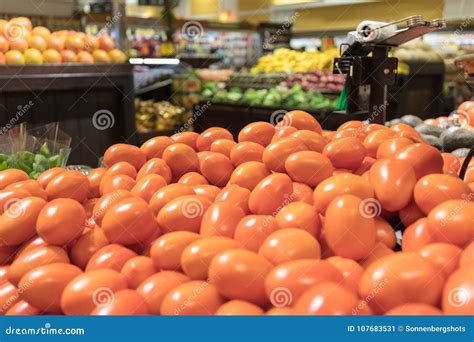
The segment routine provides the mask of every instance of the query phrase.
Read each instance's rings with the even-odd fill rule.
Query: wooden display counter
[[[72,137],[72,150],[68,164],[83,164],[96,167],[98,159],[111,144],[121,142],[138,143],[135,131],[134,104],[134,94],[132,65],[126,64],[59,64],[38,66],[30,65],[21,66],[5,65],[0,65],[0,124],[3,128],[7,123],[14,124],[25,121],[34,124],[45,124],[51,122],[59,121],[61,128]],[[100,120],[98,124],[93,122],[94,114],[99,111],[103,111],[96,115],[96,119]]]

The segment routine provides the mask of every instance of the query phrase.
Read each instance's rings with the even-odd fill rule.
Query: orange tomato
[[[291,203],[291,195],[293,192],[293,187],[291,179],[286,174],[274,173],[261,180],[252,191],[249,198],[249,209],[253,214],[266,215],[274,215],[286,204]],[[271,201],[268,200],[270,197]]]
[[[310,151],[301,151],[289,155],[285,162],[285,167],[286,171],[293,181],[306,184],[312,187],[316,186],[324,180],[330,177],[334,171],[334,168],[329,158],[318,152]]]
[[[196,142],[196,146],[198,151],[209,151],[212,143],[219,139],[227,139],[233,141],[233,137],[231,133],[227,130],[219,127],[211,127],[200,134],[197,138]]]
[[[86,232],[73,243],[70,250],[70,257],[73,264],[76,265],[82,269],[84,269],[91,258],[95,252],[110,244],[106,237],[102,229],[98,228],[94,228]]]
[[[223,139],[217,139],[211,144],[210,151],[223,154],[225,156],[230,159],[231,150],[236,144],[233,140]]]
[[[137,256],[137,254],[131,250],[121,245],[115,244],[110,244],[101,248],[95,252],[89,260],[86,267],[86,272],[88,272],[105,269],[110,269],[115,271],[120,272],[126,262],[133,257]]]
[[[323,154],[328,157],[332,164],[336,169],[342,169],[355,170],[359,168],[367,153],[366,149],[359,139],[350,137],[346,137],[341,139],[335,140],[327,144],[323,150]]]
[[[269,215],[247,215],[240,220],[235,229],[234,239],[244,247],[254,252],[258,252],[261,246],[268,236],[280,228],[275,218]]]
[[[293,202],[303,202],[308,204],[313,205],[313,189],[307,185],[302,183],[293,182],[293,192],[291,196],[293,200]]]
[[[416,177],[415,172],[408,162],[401,160],[382,159],[375,162],[369,172],[369,180],[374,189],[377,200],[379,201],[383,209],[390,211],[397,211],[407,206],[412,198],[412,194],[416,183]]]
[[[26,316],[39,315],[41,311],[34,307],[30,304],[23,300],[21,300],[16,303],[16,304],[12,306],[6,311],[5,315],[8,316],[12,315],[13,316],[20,316],[24,315]]]
[[[230,152],[230,156],[229,157],[234,166],[238,166],[244,163],[252,161],[258,162],[262,162],[263,158],[263,155],[265,148],[259,144],[251,141],[247,141],[245,142],[241,142],[233,146]]]
[[[299,151],[304,151],[308,149],[302,140],[295,138],[286,138],[272,143],[265,148],[262,158],[263,162],[269,170],[276,172],[285,172],[285,163],[288,157],[292,154]]]
[[[192,279],[199,280],[204,280],[208,279],[209,266],[213,258],[219,253],[224,251],[241,247],[241,245],[236,241],[225,237],[217,236],[197,240],[191,243],[184,249],[181,255],[181,266],[185,274]]]
[[[218,187],[213,185],[204,184],[200,184],[202,185],[196,185],[192,186],[192,188],[196,196],[197,195],[206,198],[211,202],[215,200],[217,196],[221,191],[222,190]]]
[[[159,229],[152,210],[143,199],[135,197],[130,197],[122,200],[106,211],[101,226],[108,240],[112,243],[119,243],[124,245],[144,242]]]
[[[428,174],[437,173],[442,173],[443,165],[443,159],[440,152],[435,148],[427,144],[421,143],[415,143],[400,149],[393,157],[395,159],[408,161],[412,166],[418,179]]]
[[[243,315],[246,316],[262,315],[264,313],[263,309],[256,305],[245,301],[239,300],[231,300],[221,305],[215,313],[215,315],[236,316],[236,315],[241,316]]]
[[[408,304],[403,304],[392,309],[386,312],[385,315],[408,316],[412,315],[417,316],[424,315],[422,316],[433,315],[442,315],[442,311],[435,307],[435,306],[422,303],[406,303]]]
[[[112,175],[108,177],[106,176],[102,178],[100,185],[100,191],[101,195],[102,195],[118,190],[124,190],[131,191],[134,186],[136,185],[136,181],[131,177],[127,175],[123,174],[119,174],[115,175]]]
[[[274,143],[279,141],[285,138],[289,138],[290,137],[295,133],[299,131],[294,127],[290,126],[276,126],[275,129],[275,133],[273,137],[272,138],[271,143]]]
[[[163,153],[162,157],[171,170],[173,177],[177,179],[183,175],[188,172],[195,171],[199,171],[199,161],[196,153],[194,149],[187,145],[182,143],[176,143],[166,147]]]
[[[135,291],[128,289],[118,291],[113,295],[113,299],[110,303],[106,303],[103,305],[98,306],[89,314],[94,315],[118,315],[122,316],[127,315],[127,316],[134,315],[148,315],[150,311],[147,304],[142,296]]]
[[[466,267],[464,268],[460,268],[450,275],[444,286],[442,297],[442,309],[444,314],[449,315],[473,315],[474,311],[474,301],[471,299],[474,298],[474,267]]]
[[[5,245],[9,246],[18,245],[26,241],[35,235],[37,218],[42,208],[46,205],[46,201],[37,197],[25,197],[11,204],[8,208],[0,217],[0,241]]]
[[[474,241],[473,241],[463,250],[460,256],[459,261],[459,265],[461,268],[464,267],[469,267],[474,264]]]
[[[305,291],[317,284],[328,281],[332,281],[336,283],[340,283],[344,281],[343,275],[335,266],[324,260],[298,259],[280,264],[272,269],[267,276],[265,280],[265,285],[266,293],[272,305],[278,307],[294,305]]]
[[[427,215],[436,206],[448,200],[462,200],[467,199],[471,191],[468,185],[456,176],[440,174],[430,174],[419,179],[414,189],[414,199],[418,207]]]
[[[157,221],[160,227],[164,232],[183,231],[199,232],[201,221],[204,214],[207,209],[211,204],[211,201],[205,197],[196,195],[192,196],[188,195],[179,197],[172,200],[162,207],[157,216]]]
[[[321,248],[316,238],[304,230],[295,228],[286,228],[284,229],[280,229],[270,234],[262,244],[258,253],[269,261],[275,265],[277,265],[288,261],[300,259],[321,259]]]
[[[264,178],[271,174],[263,163],[256,161],[249,161],[241,164],[236,167],[232,173],[229,180],[229,184],[235,184],[252,191],[259,182]]]
[[[377,159],[390,158],[403,148],[410,145],[415,144],[411,139],[404,137],[397,137],[395,138],[391,138],[380,143],[377,149],[376,157]]]
[[[221,236],[232,238],[234,235],[236,227],[239,222],[245,215],[244,211],[240,207],[226,201],[222,201],[213,204],[207,209],[202,218],[200,229],[200,234],[202,237]]]
[[[299,228],[306,231],[315,237],[319,237],[321,228],[321,222],[319,216],[312,206],[306,203],[302,202],[292,202],[281,209],[275,217],[278,225],[281,228]]]
[[[122,200],[122,199],[127,198],[132,196],[130,192],[122,189],[116,190],[103,195],[99,199],[94,206],[91,219],[92,218],[98,225],[102,225],[102,220],[107,210]]]
[[[127,288],[127,283],[125,277],[116,271],[109,269],[100,269],[83,273],[77,276],[67,284],[62,293],[61,298],[61,307],[64,314],[69,315],[89,315],[95,308],[107,305],[114,302],[115,293],[119,291]]]
[[[163,151],[169,146],[175,142],[170,137],[164,136],[158,136],[149,139],[140,146],[141,151],[146,155],[147,160],[154,158],[162,158]]]
[[[376,158],[378,149],[381,144],[394,136],[396,132],[389,130],[379,129],[381,130],[376,130],[369,133],[365,138],[363,144],[367,151],[367,155],[371,157]]]
[[[179,231],[165,234],[152,243],[150,251],[150,255],[156,269],[161,270],[181,270],[181,256],[186,247],[195,241],[200,240],[200,235],[198,234],[186,231]]]
[[[436,305],[440,299],[443,286],[445,280],[443,275],[438,272],[437,268],[424,258],[417,254],[408,252],[399,252],[384,257],[372,263],[365,271],[360,282],[359,289],[360,296],[364,298],[377,291],[377,295],[373,296],[369,304],[376,313],[383,313],[400,305],[413,302],[417,302],[432,305]]]
[[[228,158],[222,154],[214,152],[209,152],[199,161],[200,169],[202,174],[211,184],[216,186],[221,187],[225,186],[229,180],[234,169],[233,165],[229,158]]]
[[[308,130],[316,132],[321,134],[322,132],[321,126],[317,120],[310,114],[306,112],[299,110],[294,110],[286,113],[283,119],[279,122],[277,126],[291,126],[296,128],[299,130]]]
[[[322,153],[326,144],[327,144],[327,140],[319,133],[313,132],[315,131],[305,130],[298,130],[290,135],[290,137],[292,137],[300,139],[308,148],[311,151]]]
[[[368,215],[364,214],[364,207],[366,204],[359,198],[353,195],[342,195],[335,198],[329,205],[326,212],[324,224],[325,239],[329,247],[336,255],[357,260],[366,257],[375,244],[376,238],[375,220],[372,215]]]
[[[225,301],[223,297],[219,293],[215,286],[205,281],[194,280],[186,283],[181,284],[166,294],[162,302],[160,311],[161,315],[213,315]]]
[[[66,171],[60,173],[49,182],[46,187],[46,192],[50,201],[57,198],[69,198],[77,201],[81,203],[85,201],[87,197],[89,190],[89,182],[88,178],[81,173],[77,171]]]
[[[37,267],[24,274],[18,284],[19,288],[23,289],[21,297],[30,304],[41,311],[54,314],[62,314],[60,302],[61,302],[61,294],[69,282],[82,273],[81,269],[76,266],[66,263],[53,263]]]
[[[5,188],[9,185],[18,182],[28,180],[29,178],[28,173],[27,175],[24,171],[17,169],[6,169],[8,170],[0,171],[0,190],[6,189]]]
[[[425,215],[417,205],[415,201],[413,199],[406,207],[401,209],[398,214],[401,221],[405,226],[406,227],[410,226],[413,223],[419,219],[424,217]]]
[[[157,174],[163,177],[167,184],[171,183],[172,177],[172,172],[170,168],[163,159],[157,158],[152,158],[147,161],[140,169],[136,177],[137,182],[143,178],[143,177],[149,174]]]
[[[40,184],[43,189],[46,189],[46,187],[51,180],[55,177],[61,173],[66,171],[65,169],[57,167],[55,167],[45,171],[37,178],[37,182]]]
[[[348,173],[342,173],[330,177],[319,184],[314,191],[314,206],[319,213],[324,214],[330,202],[336,197],[340,195],[347,194],[355,195],[362,200],[374,198],[375,194],[372,185],[362,177]]]
[[[14,189],[10,190],[4,190],[0,191],[0,214],[2,214],[6,211],[13,205],[19,206],[18,205],[18,201],[22,199],[27,197],[31,197],[31,195],[27,190],[23,189]],[[14,208],[13,206],[12,210],[16,210],[15,206]]]
[[[153,261],[150,257],[144,256],[136,256],[126,261],[121,270],[120,273],[124,275],[127,281],[128,287],[132,289],[136,289],[143,281],[152,275],[156,273],[156,270]]]
[[[136,170],[139,170],[146,161],[147,158],[145,153],[139,148],[135,146],[126,144],[114,144],[107,149],[104,154],[104,162],[106,167],[110,167],[116,163],[121,162],[127,162],[134,166]]]
[[[195,193],[191,187],[184,184],[177,183],[171,184],[163,187],[153,194],[148,204],[156,216],[162,208],[170,201],[181,196],[190,195],[194,195]]]
[[[100,197],[100,184],[106,172],[106,168],[97,168],[90,171],[87,177],[89,181],[89,188],[88,197],[91,198],[96,198]]]
[[[275,131],[275,129],[270,123],[266,122],[255,122],[249,124],[242,129],[239,133],[238,138],[239,143],[243,142],[247,142],[247,141],[256,143],[266,147],[271,141]]]
[[[48,203],[43,207],[38,216],[36,226],[36,230],[39,236],[49,244],[61,246],[69,243],[81,235],[85,227],[87,217],[84,209],[80,203],[71,199],[65,198],[59,198]]]
[[[135,179],[137,175],[137,171],[133,165],[127,162],[123,161],[114,164],[108,168],[104,176],[105,177],[107,177],[119,175],[126,175],[134,179]]]
[[[441,153],[443,160],[443,173],[445,174],[449,174],[455,176],[457,176],[461,166],[460,160],[457,157],[450,153]]]
[[[301,315],[350,315],[358,303],[358,299],[356,295],[345,287],[334,282],[323,282],[312,287],[303,293],[294,306],[295,313]]]
[[[199,134],[195,132],[181,132],[175,134],[171,136],[171,138],[174,142],[175,143],[182,143],[187,145],[193,149],[193,150],[197,151],[196,143],[197,139],[199,136]]]
[[[474,227],[473,223],[474,203],[464,199],[465,200],[448,200],[438,205],[431,210],[428,216],[428,224],[433,240],[437,242],[444,242],[454,244],[462,248],[474,240]]]
[[[397,242],[396,239],[395,231],[392,227],[387,221],[380,217],[376,217],[374,218],[376,233],[376,241],[384,243],[388,248],[393,249],[395,248]]]
[[[148,174],[137,181],[131,190],[131,194],[144,200],[148,203],[152,197],[157,191],[161,189],[167,185],[167,183],[163,177],[157,174]]]
[[[450,244],[442,243],[433,243],[425,246],[421,248],[418,252],[421,256],[432,263],[437,269],[442,271],[446,277],[447,277],[457,269],[459,264],[459,260],[461,255],[462,250],[458,247]]]
[[[151,314],[155,315],[159,315],[163,300],[169,292],[181,284],[189,282],[189,278],[180,272],[168,271],[162,271],[152,275],[142,282],[136,290],[145,300],[148,305]]]
[[[240,249],[234,249],[221,252],[212,259],[209,268],[209,279],[211,284],[213,284],[221,295],[229,299],[236,299],[245,300],[257,305],[265,305],[268,301],[265,291],[264,282],[265,278],[272,268],[271,263],[261,256],[251,251]]]
[[[178,183],[184,184],[187,185],[193,185],[208,184],[208,182],[206,178],[199,173],[195,172],[188,172],[179,178]]]
[[[48,200],[48,195],[46,192],[37,181],[33,180],[24,180],[26,181],[21,181],[11,184],[6,187],[5,188],[6,191],[17,190],[24,190],[30,193],[31,195],[32,196],[40,198],[44,200]]]

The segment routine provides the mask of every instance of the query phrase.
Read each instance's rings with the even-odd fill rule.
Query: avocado
[[[423,123],[424,124],[417,125],[415,128],[420,134],[429,135],[437,137],[439,137],[444,130],[441,128],[437,126],[425,124]]]
[[[458,128],[453,130],[449,129],[442,133],[440,138],[444,151],[450,152],[460,148],[470,148],[474,143],[474,132],[462,128]]]
[[[454,155],[459,158],[462,158],[466,157],[470,149],[468,148],[459,148],[451,152]]]
[[[459,123],[455,121],[449,120],[448,121],[444,121],[439,124],[439,128],[440,127],[444,129],[445,129],[453,127],[459,127]]]
[[[423,120],[418,117],[414,115],[405,115],[401,117],[401,122],[410,126],[415,127],[423,123]]]
[[[436,147],[438,150],[442,150],[442,146],[441,142],[439,138],[432,135],[421,134],[422,138],[429,144],[434,147]]]
[[[401,123],[401,120],[398,118],[385,122],[387,123],[384,124],[388,127],[391,127],[396,124]]]

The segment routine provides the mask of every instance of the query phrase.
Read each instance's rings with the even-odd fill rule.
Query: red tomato
[[[160,189],[154,193],[149,202],[150,207],[156,216],[161,209],[170,201],[181,196],[190,195],[194,195],[195,193],[191,187],[183,184],[176,183],[174,184],[170,184]]]
[[[87,177],[89,181],[89,188],[88,197],[91,198],[96,198],[100,197],[100,184],[106,172],[106,168],[97,168],[90,171]],[[44,188],[46,187],[45,185]]]
[[[391,138],[382,142],[378,147],[376,157],[377,159],[390,158],[394,155],[399,151],[405,147],[413,144],[414,143],[411,139],[404,137],[398,137],[394,138]]]
[[[45,171],[37,178],[37,182],[41,185],[43,189],[46,189],[47,184],[55,177],[66,170],[63,168],[58,167],[54,167]],[[94,174],[94,169],[88,174]]]
[[[46,187],[46,190],[49,200],[52,200],[58,198],[70,198],[75,200],[81,203],[85,201],[87,197],[89,190],[89,181],[86,176],[81,173],[77,171],[66,171],[59,174],[50,181]]]
[[[9,185],[18,182],[24,181],[29,179],[29,176],[24,171],[17,169],[6,169],[8,170],[0,171],[0,190],[6,189],[5,188]]]
[[[197,151],[196,143],[197,139],[199,136],[199,134],[194,132],[181,132],[175,134],[171,136],[171,139],[176,143],[181,143],[187,145],[193,149],[193,150]]]
[[[159,190],[166,186],[167,184],[164,178],[157,174],[148,174],[140,179],[136,183],[131,190],[131,194],[144,200],[148,203],[154,194]]]
[[[21,299],[19,295],[18,294],[18,290],[14,285],[9,282],[6,282],[0,285],[0,306],[3,310],[7,311],[21,301]]]

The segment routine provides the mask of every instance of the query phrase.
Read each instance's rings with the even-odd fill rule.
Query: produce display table
[[[255,121],[263,121],[270,122],[271,115],[277,111],[284,113],[284,110],[276,108],[252,107],[241,105],[231,105],[215,103],[208,104],[201,103],[193,108],[194,130],[199,133],[211,127],[217,126],[226,128],[237,138],[239,131],[246,125]],[[318,120],[324,129],[330,130],[334,130],[343,123],[350,120],[365,120],[369,118],[369,113],[357,114],[349,114],[333,112],[329,112],[315,113],[309,112]]]
[[[0,124],[3,128],[7,123],[16,124],[25,121],[32,124],[44,124],[59,121],[61,128],[72,137],[72,150],[68,163],[96,166],[98,159],[111,144],[127,141],[134,144],[138,142],[135,132],[134,105],[133,103],[134,95],[132,65],[126,64],[59,64],[38,66],[32,65],[20,66],[6,65],[0,66]],[[93,122],[94,114],[99,111],[103,111],[94,117],[100,122]]]

